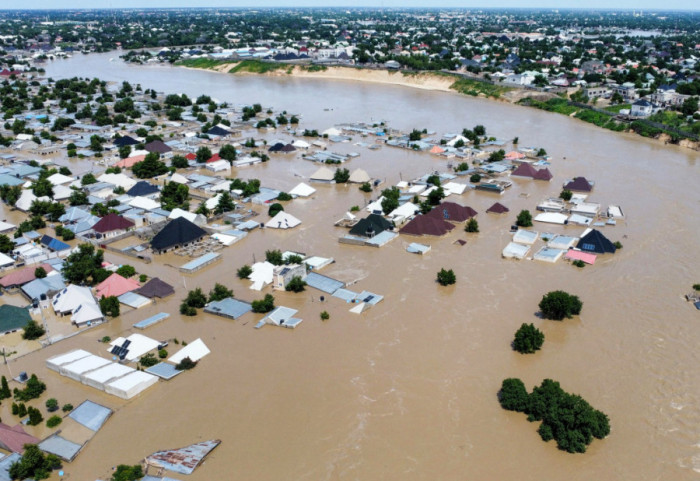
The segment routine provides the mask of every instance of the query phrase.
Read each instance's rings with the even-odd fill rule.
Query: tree
[[[292,196],[289,194],[285,192],[280,192],[280,193],[277,198],[278,201],[290,201],[292,200]]]
[[[130,265],[121,265],[116,271],[116,273],[123,277],[128,278],[133,276],[137,273],[134,267]]]
[[[87,172],[89,173],[84,174],[81,180],[81,185],[85,186],[86,185],[94,184],[98,182],[96,178],[93,173]]]
[[[545,338],[543,333],[532,324],[523,323],[515,334],[513,345],[514,350],[523,354],[533,353],[541,348]]]
[[[191,360],[190,357],[185,357],[183,360],[174,367],[179,371],[192,369],[197,366],[197,362]]]
[[[579,315],[582,308],[582,303],[578,297],[560,290],[556,290],[545,294],[539,304],[539,307],[544,318],[555,320],[563,320],[565,317],[570,318],[574,315]]]
[[[119,147],[118,151],[119,155],[119,157],[123,159],[128,158],[132,151],[132,147],[129,145],[124,145]]]
[[[537,153],[536,156],[539,157],[543,157],[547,156],[547,153],[545,149],[544,148],[540,148]]]
[[[350,177],[350,173],[348,169],[342,168],[344,169],[338,168],[337,168],[334,174],[334,179],[336,183],[347,183]]]
[[[685,116],[691,116],[698,111],[698,97],[689,97],[684,100],[681,109],[681,113]]]
[[[417,141],[421,140],[422,134],[422,132],[421,131],[417,129],[414,129],[410,132],[409,137],[409,141]]]
[[[118,465],[111,478],[111,481],[135,481],[140,479],[144,477],[144,474],[141,465],[135,465],[131,466],[125,465]]]
[[[118,297],[114,296],[109,296],[107,297],[103,296],[99,301],[100,311],[105,315],[112,317],[118,317],[120,314],[120,303]]]
[[[504,409],[520,412],[524,412],[527,410],[528,400],[528,393],[524,384],[520,379],[514,378],[510,378],[503,380],[501,388],[498,394],[499,402]]]
[[[22,335],[23,339],[28,340],[34,340],[38,339],[44,335],[45,331],[44,327],[40,325],[34,320],[30,320],[24,327],[24,331]]]
[[[474,134],[477,136],[482,136],[486,135],[486,130],[484,126],[482,125],[476,125],[473,130]]]
[[[95,247],[91,244],[85,244],[79,245],[77,251],[69,255],[65,261],[61,272],[65,280],[69,283],[81,285],[87,284],[92,285],[99,282],[96,277],[99,270],[102,269],[102,263],[104,259],[102,250],[95,251]]]
[[[196,152],[196,161],[199,163],[204,163],[209,159],[212,157],[212,153],[210,149],[204,146],[199,148]]]
[[[565,201],[570,201],[573,195],[572,191],[565,189],[563,190],[562,190],[559,197]]]
[[[487,160],[489,162],[499,162],[505,159],[505,150],[501,149],[495,151],[491,152]]]
[[[439,205],[442,199],[446,197],[442,187],[438,187],[434,189],[429,193],[427,198],[429,205],[434,206]]]
[[[57,415],[53,415],[47,420],[46,425],[49,428],[53,428],[61,424],[62,423],[62,419],[61,417]]]
[[[55,398],[51,398],[46,401],[45,405],[48,411],[50,412],[54,412],[58,410],[59,406],[58,402]]]
[[[477,233],[479,232],[479,228],[477,220],[474,218],[470,218],[465,227],[465,231],[471,233]]]
[[[480,174],[476,173],[475,173],[470,176],[470,182],[473,183],[479,183],[481,179],[482,178]]]
[[[22,189],[20,185],[13,186],[9,186],[5,184],[5,185],[0,186],[0,198],[6,203],[11,206],[14,206],[22,193]]]
[[[294,276],[288,283],[285,287],[285,290],[288,291],[298,293],[304,291],[307,284],[302,278],[298,276]]]
[[[71,206],[86,205],[88,204],[88,198],[87,194],[83,191],[78,189],[74,189],[69,198],[69,203]]]
[[[175,182],[170,182],[165,184],[161,192],[160,201],[161,199],[161,205],[163,209],[171,211],[176,208],[180,208],[184,210],[189,210],[189,186]]]
[[[44,418],[39,410],[31,406],[27,408],[27,413],[29,417],[29,419],[28,424],[34,426],[38,425],[42,422]]]
[[[284,260],[282,252],[278,249],[273,250],[267,250],[265,253],[266,261],[274,265],[278,266],[284,264]]]
[[[246,264],[237,270],[237,276],[241,279],[246,279],[251,275],[253,271],[251,267],[250,266]]]
[[[184,301],[188,306],[196,308],[203,308],[207,302],[207,298],[200,287],[196,288],[196,289],[189,291],[187,296]]]
[[[320,319],[324,321],[329,319],[330,318],[330,314],[326,311],[325,310],[320,313]]]
[[[41,381],[38,378],[35,374],[32,374],[25,384],[24,389],[20,390],[16,388],[14,390],[14,398],[18,401],[24,402],[40,397],[42,393],[46,390],[46,385]]]
[[[260,300],[254,300],[251,304],[253,312],[258,313],[266,313],[272,311],[274,308],[274,297],[270,294],[266,294],[264,298]]]
[[[10,466],[9,473],[11,479],[24,479],[31,478],[36,480],[47,479],[50,475],[51,471],[60,468],[62,465],[60,460],[57,456],[52,454],[44,455],[37,445],[33,444],[28,444],[24,446],[25,450],[21,459]]]
[[[532,217],[529,211],[530,210],[522,210],[518,215],[516,221],[516,225],[520,227],[530,227],[533,225],[532,222]]]
[[[456,283],[456,278],[455,274],[452,269],[446,271],[443,267],[437,274],[437,281],[440,285],[445,286],[451,285]]]
[[[228,298],[232,298],[234,295],[233,291],[229,289],[222,284],[216,283],[214,287],[209,294],[209,302],[218,301]]]
[[[219,152],[219,156],[223,159],[229,161],[229,163],[233,163],[233,162],[237,157],[237,152],[234,146],[229,144],[225,144],[227,145],[222,146]]]
[[[274,217],[276,215],[281,211],[284,211],[284,207],[279,203],[274,203],[272,204],[271,204],[268,210],[268,214],[270,217]]]
[[[139,363],[141,366],[146,368],[151,367],[159,363],[160,361],[155,356],[153,353],[149,353],[139,358]]]
[[[15,242],[8,237],[8,236],[4,234],[0,234],[0,252],[4,253],[8,253],[12,251],[13,250],[15,246]]]
[[[46,178],[41,178],[34,182],[31,188],[34,195],[38,197],[47,196],[53,198],[54,193],[52,183]]]
[[[132,167],[132,171],[137,178],[152,178],[166,173],[169,171],[165,163],[159,160],[159,154],[155,152],[148,153],[144,160],[133,165]]]
[[[233,200],[228,192],[223,192],[219,198],[217,205],[214,210],[215,214],[220,214],[231,211],[235,209],[235,204]]]
[[[172,157],[171,162],[171,166],[177,168],[187,168],[189,165],[187,158],[183,156],[179,155],[176,155]]]
[[[383,198],[381,204],[383,213],[387,215],[397,208],[399,207],[399,199],[401,194],[398,188],[397,189],[395,186],[388,189],[384,189],[381,194]]]
[[[9,398],[12,396],[8,383],[7,378],[3,375],[0,382],[1,382],[0,387],[0,400]]]

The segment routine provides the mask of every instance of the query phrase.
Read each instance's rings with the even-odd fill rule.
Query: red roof
[[[485,211],[488,213],[494,213],[501,214],[509,212],[509,208],[497,202],[490,207]]]
[[[465,221],[477,215],[476,211],[470,207],[461,205],[451,202],[443,202],[428,213],[427,216],[437,219],[460,223]]]
[[[525,162],[520,164],[511,174],[511,176],[515,176],[524,177],[534,178],[538,171],[530,164]]]
[[[134,226],[136,224],[134,222],[119,215],[111,213],[102,218],[92,227],[95,232],[103,233],[123,229],[127,229]]]
[[[13,272],[5,276],[0,279],[0,285],[6,288],[12,286],[21,286],[36,279],[35,270],[39,267],[43,267],[46,272],[48,273],[54,270],[49,264],[41,264],[39,265],[32,265]]]
[[[209,159],[205,162],[208,163],[214,162],[220,160],[221,160],[221,158],[218,153],[216,153]]]
[[[196,154],[193,153],[189,153],[185,155],[185,158],[188,160],[196,160]]]
[[[414,235],[419,236],[426,235],[441,236],[446,234],[450,231],[455,228],[454,224],[446,221],[441,218],[437,218],[426,215],[419,215],[405,225],[399,232],[403,234]]]
[[[38,444],[40,440],[26,433],[23,428],[19,425],[12,427],[2,423],[0,423],[0,447],[12,452],[23,453],[25,444]]]
[[[584,177],[576,177],[564,186],[565,189],[573,191],[577,191],[590,192],[592,189],[592,184]]]
[[[553,178],[553,174],[549,171],[549,169],[545,167],[545,168],[538,170],[533,178],[537,180],[540,180],[549,181]]]
[[[140,286],[138,282],[134,280],[125,278],[117,273],[114,273],[100,284],[96,286],[97,296],[98,298],[114,296],[119,296],[127,292],[129,292],[139,288]]]

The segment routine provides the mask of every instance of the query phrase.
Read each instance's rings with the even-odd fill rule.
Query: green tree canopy
[[[548,319],[561,320],[580,314],[582,307],[582,303],[578,297],[567,293],[558,289],[545,294],[539,304],[539,307],[543,316]]]
[[[532,324],[523,323],[520,328],[516,331],[513,343],[514,350],[523,354],[533,353],[537,350],[539,350],[544,342],[545,337],[543,333]]]
[[[155,152],[148,153],[144,160],[133,165],[132,171],[137,178],[152,178],[166,173],[169,171],[165,163],[159,160],[159,154]]]
[[[62,268],[62,274],[65,280],[71,284],[86,285],[92,285],[99,282],[96,278],[97,272],[102,269],[102,263],[104,259],[102,250],[96,250],[92,244],[85,243],[78,246],[78,250],[67,257]]]

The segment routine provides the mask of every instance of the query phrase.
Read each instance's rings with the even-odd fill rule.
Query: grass
[[[631,109],[631,104],[619,104],[617,105],[613,105],[606,107],[605,106],[605,110],[618,114],[621,110],[626,109]]]
[[[207,58],[198,58],[196,59],[184,59],[177,62],[176,61],[176,65],[194,68],[207,69],[211,69],[220,65],[226,64],[232,62],[229,60],[219,60]]]
[[[288,70],[290,65],[284,64],[264,62],[256,60],[243,60],[229,70],[228,72],[233,74],[242,72],[262,74],[279,70]]]
[[[612,117],[602,113],[590,110],[583,109],[574,115],[577,118],[586,122],[591,123],[600,127],[615,131],[622,131],[626,129],[625,125],[615,121]]]
[[[321,65],[317,65],[311,64],[313,65],[301,65],[299,66],[301,70],[309,72],[318,72],[325,71],[327,70],[327,66]]]
[[[492,84],[464,78],[459,78],[449,88],[463,94],[472,96],[476,96],[483,94],[488,97],[497,98],[512,89]]]
[[[527,97],[519,101],[520,104],[537,108],[543,110],[562,114],[567,116],[576,113],[581,110],[579,107],[569,105],[567,100],[563,98],[553,98],[543,102]]]

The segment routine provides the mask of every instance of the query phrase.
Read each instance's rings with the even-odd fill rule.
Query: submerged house
[[[576,177],[564,184],[564,189],[572,191],[585,192],[591,192],[593,188],[594,183],[581,176],[582,177]]]
[[[352,235],[371,238],[387,230],[391,230],[395,227],[392,223],[383,217],[377,214],[370,214],[369,216],[358,221],[358,223],[353,226],[349,233]]]
[[[441,218],[431,217],[427,215],[418,215],[398,231],[402,234],[421,236],[425,235],[440,236],[445,235],[455,228],[455,225]]]
[[[589,252],[601,254],[610,253],[614,254],[616,251],[616,246],[599,231],[595,229],[592,229],[583,235],[577,244],[577,248],[585,252]]]
[[[98,221],[92,228],[98,238],[105,238],[114,237],[126,233],[131,228],[135,226],[134,222],[117,214],[109,213]]]
[[[425,216],[436,219],[440,219],[457,223],[462,223],[477,215],[476,211],[470,207],[461,205],[451,202],[444,202],[434,208]]]
[[[183,217],[179,217],[170,221],[151,241],[151,248],[154,253],[163,253],[175,248],[185,246],[201,239],[208,234],[206,231]]]
[[[303,264],[292,264],[288,265],[276,266],[273,270],[273,281],[272,283],[273,289],[284,290],[289,283],[294,277],[298,277],[304,280],[307,274],[306,266]]]

